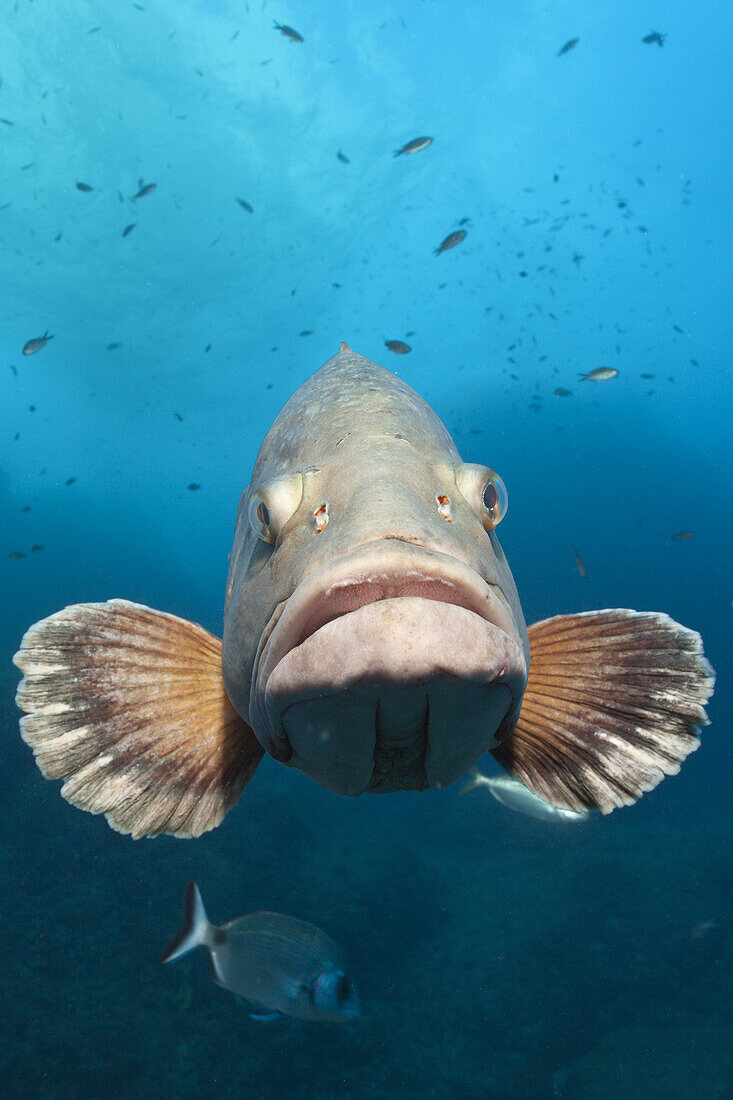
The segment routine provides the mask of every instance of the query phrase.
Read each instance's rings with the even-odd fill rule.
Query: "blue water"
[[[4,1],[0,42],[0,311],[2,837],[4,993],[0,999],[0,1071],[4,1095],[35,1098],[220,1097],[712,1098],[733,1096],[730,684],[733,669],[731,271],[731,6],[728,2],[480,2],[303,3]],[[465,458],[498,469],[509,488],[510,510],[499,531],[529,622],[557,613],[611,607],[663,610],[701,633],[719,678],[701,751],[639,804],[580,826],[558,827],[511,814],[481,792],[462,799],[455,790],[344,800],[268,760],[223,824],[200,840],[129,840],[61,800],[57,783],[44,782],[18,732],[12,656],[27,625],[70,603],[122,596],[195,620],[220,636],[226,571],[236,508],[264,432],[293,389],[337,351],[340,341],[397,372],[433,404]],[[265,907],[322,925],[345,949],[365,1010],[358,1026],[257,1022],[211,981],[202,956],[160,968],[157,955],[179,924],[184,885],[196,877],[213,920]],[[422,133],[435,137],[427,151],[394,159],[391,152]],[[467,217],[466,241],[436,258],[432,251]],[[579,373],[614,365],[618,379],[581,384]],[[22,357],[24,342],[48,330],[54,337],[36,356]],[[397,359],[383,344],[410,332],[411,353]],[[294,44],[273,29],[273,20],[295,27],[306,41]],[[662,48],[640,42],[651,28],[670,35]],[[573,545],[588,566],[585,581],[575,571]],[[141,180],[158,186],[133,202]]]

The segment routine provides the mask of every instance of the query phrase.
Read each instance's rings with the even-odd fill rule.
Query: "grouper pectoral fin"
[[[712,694],[715,673],[703,654],[701,636],[663,614],[616,609],[553,617],[529,627],[530,673],[516,728],[491,752],[497,762],[538,796],[554,806],[576,811],[596,808],[607,814],[617,807],[631,804],[665,777],[679,772],[681,761],[699,746],[698,730],[709,722],[703,706]]]
[[[264,753],[252,731],[233,708],[225,692],[221,670],[221,641],[191,622],[117,598],[108,602],[71,605],[30,627],[13,661],[25,675],[18,688],[17,703],[26,714],[20,722],[23,739],[33,748],[37,763],[46,778],[64,778],[61,794],[74,805],[94,813],[104,813],[113,829],[137,837],[165,833],[183,837],[197,836],[219,824],[254,773]]]

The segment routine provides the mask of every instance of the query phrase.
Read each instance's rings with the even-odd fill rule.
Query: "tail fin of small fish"
[[[184,903],[184,917],[183,926],[168,944],[161,955],[160,962],[164,963],[176,960],[198,946],[208,946],[208,934],[211,926],[206,914],[200,892],[195,882],[191,880],[187,885]]]
[[[46,778],[66,779],[60,793],[73,804],[92,813],[104,813],[112,828],[135,838],[166,833],[181,837],[197,836],[219,824],[253,775],[264,753],[254,734],[229,703],[221,675],[221,642],[194,623],[117,598],[108,602],[71,605],[30,627],[13,661],[24,674],[15,700],[26,715],[20,720],[21,734],[33,750],[40,769]]]
[[[485,778],[477,767],[473,767],[466,777],[466,782],[460,789],[459,794],[466,794],[482,786],[486,785],[483,781]]]
[[[713,691],[714,671],[703,654],[701,637],[665,615],[619,609],[560,616],[539,622],[529,628],[531,662],[528,682],[516,728],[492,753],[498,763],[540,797],[555,806],[577,811],[596,808],[606,815],[616,807],[633,804],[644,792],[654,789],[665,776],[678,773],[681,761],[699,746],[698,728],[709,723],[703,706]]]

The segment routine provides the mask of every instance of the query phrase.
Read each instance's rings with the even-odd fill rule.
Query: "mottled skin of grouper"
[[[516,640],[530,665],[527,631],[513,578],[495,533],[485,531],[482,522],[457,489],[453,466],[462,462],[451,436],[428,404],[397,376],[349,349],[338,353],[296,391],[278,415],[260,447],[251,481],[240,502],[228,577],[223,640],[223,672],[227,691],[239,713],[248,718],[253,668],[262,632],[280,603],[313,571],[352,549],[371,541],[397,539],[417,547],[428,547],[461,560],[502,593],[511,610],[516,627]],[[300,470],[305,474],[302,502],[282,532],[275,554],[258,539],[247,518],[252,493],[272,479]],[[436,495],[447,494],[452,502],[452,522],[445,522],[436,508]],[[317,534],[313,518],[316,508],[327,501],[330,523]]]

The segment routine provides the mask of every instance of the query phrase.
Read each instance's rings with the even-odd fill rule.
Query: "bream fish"
[[[399,149],[394,151],[393,154],[396,157],[402,155],[411,155],[423,150],[430,146],[433,141],[433,137],[422,136],[409,141]]]
[[[26,356],[33,355],[40,351],[52,337],[54,336],[47,331],[42,336],[28,340],[22,350],[22,354]]]
[[[584,374],[579,374],[580,380],[588,380],[596,382],[610,380],[616,378],[619,374],[618,369],[606,366],[602,366]]]
[[[667,36],[667,34],[661,34],[653,30],[641,39],[644,44],[652,44],[656,43],[660,47],[662,47]]]
[[[460,793],[465,794],[482,787],[487,788],[494,798],[503,805],[512,810],[539,820],[550,821],[578,821],[587,819],[590,815],[590,810],[576,811],[554,806],[531,792],[522,782],[508,775],[488,776],[475,767],[470,772],[467,783],[461,788]]]
[[[463,229],[452,232],[446,236],[439,246],[434,250],[434,254],[437,255],[445,251],[452,249],[462,242],[467,237],[467,231]]]
[[[121,599],[69,606],[28,628],[14,661],[24,675],[18,689],[22,733],[45,777],[66,779],[60,793],[78,807],[106,815],[112,828],[136,837],[161,833],[195,837],[219,824],[251,779],[265,753],[342,795],[445,787],[460,778],[486,752],[539,797],[562,809],[613,811],[652,789],[696,748],[714,678],[699,635],[662,614],[621,609],[562,615],[525,627],[519,596],[495,532],[508,507],[504,481],[487,466],[463,462],[448,432],[431,407],[398,377],[341,344],[341,350],[292,395],[265,436],[239,506],[226,586],[223,641],[185,619]]]
[[[253,1018],[263,1020],[285,1015],[316,1021],[345,1022],[359,1019],[360,1003],[357,988],[345,972],[338,947],[320,928],[292,917],[272,912],[255,912],[216,926],[209,923],[198,887],[190,881],[185,894],[183,927],[160,956],[163,963],[175,960],[197,947],[204,947],[208,952],[212,976],[217,983],[253,1005]]]

